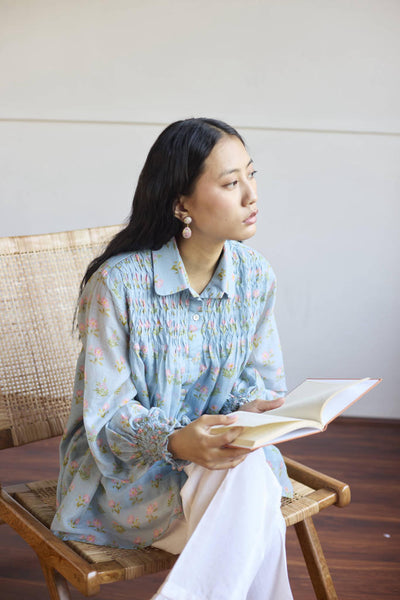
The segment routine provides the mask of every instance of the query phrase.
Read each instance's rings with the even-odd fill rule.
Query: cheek
[[[205,209],[208,215],[215,215],[218,219],[227,220],[229,219],[229,216],[232,210],[232,202],[228,201],[225,199],[218,198],[214,198],[209,201]]]
[[[232,207],[233,206],[225,205],[223,206],[219,206],[217,211],[214,213],[219,223],[224,223],[228,224],[235,220],[237,213]]]

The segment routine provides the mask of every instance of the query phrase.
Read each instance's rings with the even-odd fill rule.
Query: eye
[[[251,179],[255,178],[255,176],[257,172],[258,171],[254,170],[250,172],[248,176]]]
[[[237,186],[238,182],[238,180],[235,180],[231,182],[224,185],[224,187],[228,188],[229,189],[233,189]]]

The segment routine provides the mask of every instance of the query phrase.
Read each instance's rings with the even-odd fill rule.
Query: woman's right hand
[[[243,448],[234,448],[229,446],[239,435],[242,431],[242,427],[234,427],[220,434],[212,434],[209,429],[216,425],[232,425],[236,419],[236,415],[203,415],[183,428],[175,430],[169,437],[168,448],[174,458],[190,461],[211,470],[233,468],[243,461],[250,451]]]

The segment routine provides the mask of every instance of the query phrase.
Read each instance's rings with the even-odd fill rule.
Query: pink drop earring
[[[186,225],[184,229],[182,230],[182,234],[183,238],[188,239],[191,237],[192,233],[192,232],[189,226],[191,224],[192,220],[193,219],[189,216],[188,216],[183,219],[184,224]]]

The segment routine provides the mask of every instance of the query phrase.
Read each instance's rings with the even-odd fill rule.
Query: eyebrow
[[[236,168],[228,170],[222,172],[219,176],[219,178],[223,177],[223,176],[231,174],[240,171],[240,169]],[[251,158],[246,166],[247,169],[254,161]]]

